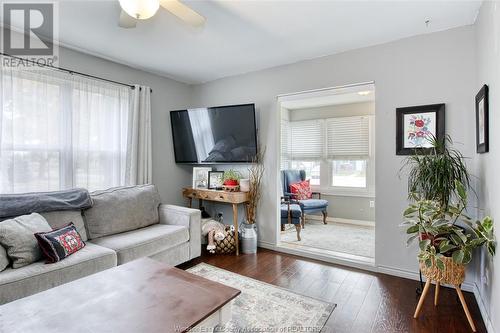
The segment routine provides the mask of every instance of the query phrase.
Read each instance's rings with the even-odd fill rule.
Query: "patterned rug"
[[[337,305],[300,295],[285,289],[215,267],[207,264],[201,263],[187,270],[189,272],[226,285],[241,290],[241,294],[235,299],[232,309],[232,320],[223,327],[219,327],[215,332],[320,332]]]

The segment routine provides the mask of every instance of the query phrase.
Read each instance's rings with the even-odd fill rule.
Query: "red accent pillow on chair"
[[[294,198],[295,199],[299,200],[303,200],[312,198],[312,193],[310,185],[310,180],[306,180],[299,183],[292,184],[289,186],[290,190],[290,193],[292,193]]]

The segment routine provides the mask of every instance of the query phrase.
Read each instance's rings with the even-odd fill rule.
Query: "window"
[[[332,161],[331,172],[332,172],[331,177],[332,181],[331,186],[336,187],[367,188],[367,160],[336,160]]]
[[[49,191],[77,187],[83,187],[92,190],[124,185],[130,90],[125,87],[51,70],[42,70],[38,71],[8,68],[4,67],[1,71],[0,150],[0,193],[15,193],[37,191]]]
[[[364,195],[372,191],[374,187],[373,134],[373,116],[352,116],[324,119],[290,122],[282,120],[281,147],[281,168],[305,170],[307,178],[311,180],[311,185],[315,186],[320,190],[333,193],[343,193]]]
[[[305,170],[306,175],[306,179],[310,179],[310,184],[314,186],[319,186],[320,184],[320,178],[321,162],[319,161],[292,161],[291,164],[291,169],[300,170]]]

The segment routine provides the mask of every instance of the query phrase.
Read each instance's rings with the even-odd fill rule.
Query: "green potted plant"
[[[224,172],[223,185],[228,186],[236,186],[239,184],[239,180],[241,179],[241,173],[233,169],[231,169],[229,170]]]
[[[420,250],[418,256],[421,271],[427,280],[414,316],[417,317],[432,281],[436,282],[436,291],[435,304],[437,304],[440,283],[454,285],[473,331],[475,327],[459,286],[465,280],[465,267],[472,259],[473,253],[476,249],[484,247],[492,257],[495,253],[496,245],[493,230],[493,221],[489,216],[479,221],[474,221],[466,214],[467,200],[467,192],[472,189],[470,185],[470,177],[461,152],[446,144],[452,144],[451,138],[447,135],[444,140],[430,139],[433,146],[429,154],[417,154],[407,157],[403,168],[409,169],[408,178],[408,194],[411,203],[403,214],[405,220],[402,225],[406,228],[406,232],[408,236],[407,245],[418,240]]]
[[[432,143],[432,148],[428,154],[415,150],[415,154],[407,157],[401,170],[408,170],[408,188],[409,200],[414,193],[418,193],[424,199],[438,201],[442,207],[447,207],[451,198],[456,194],[456,181],[459,181],[467,190],[471,190],[470,181],[470,177],[465,162],[465,158],[460,151],[450,146],[453,144],[451,137],[447,135],[444,139],[440,140],[433,137],[428,140]]]
[[[420,252],[418,256],[423,271],[434,268],[445,270],[448,264],[452,262],[457,265],[466,266],[472,259],[473,250],[484,246],[492,257],[495,253],[495,243],[493,222],[490,217],[486,217],[480,221],[473,221],[465,212],[467,201],[467,193],[463,185],[459,181],[455,181],[455,187],[457,191],[458,199],[456,203],[449,202],[447,207],[443,207],[439,201],[423,199],[414,193],[413,197],[415,202],[410,204],[403,214],[405,219],[404,225],[408,236],[407,244],[419,239]]]

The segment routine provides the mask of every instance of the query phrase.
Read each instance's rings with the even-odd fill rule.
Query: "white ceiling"
[[[139,22],[136,29],[122,29],[117,26],[119,11],[118,1],[61,1],[59,8],[60,26],[59,39],[63,45],[166,76],[188,83],[200,83],[224,77],[314,58],[411,36],[472,24],[482,1],[288,1],[284,0],[266,1],[183,1],[208,19],[205,27],[198,30],[185,25],[174,16],[161,8],[152,19]],[[427,19],[432,20],[427,28],[424,22]]]

